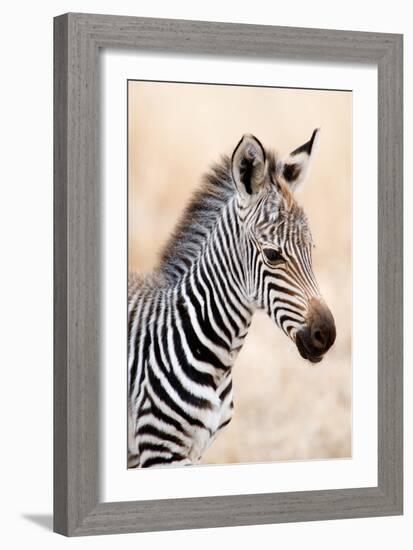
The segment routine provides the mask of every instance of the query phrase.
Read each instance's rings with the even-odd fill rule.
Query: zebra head
[[[231,160],[232,177],[237,187],[237,214],[245,236],[241,254],[244,262],[247,294],[256,307],[264,309],[274,321],[295,343],[301,356],[314,363],[319,362],[335,341],[336,331],[333,317],[322,297],[312,269],[312,256],[313,242],[306,215],[295,199],[294,193],[306,177],[319,135],[319,130],[315,130],[308,142],[294,150],[285,160],[279,160],[270,152],[266,151],[258,139],[251,135],[244,135],[234,151]]]

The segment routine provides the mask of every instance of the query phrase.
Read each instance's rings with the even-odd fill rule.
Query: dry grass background
[[[244,132],[254,133],[267,147],[274,147],[282,156],[308,140],[314,128],[321,127],[320,145],[308,179],[298,197],[308,216],[316,247],[314,254],[314,270],[322,292],[335,317],[337,329],[337,341],[321,363],[314,366],[303,360],[294,346],[264,314],[256,313],[247,339],[234,367],[234,391],[235,413],[232,421],[204,455],[202,463],[221,463],[350,457],[351,453],[351,110],[351,93],[347,92],[140,82],[129,82],[129,271],[151,271],[157,261],[157,256],[203,173],[224,153],[230,154]]]

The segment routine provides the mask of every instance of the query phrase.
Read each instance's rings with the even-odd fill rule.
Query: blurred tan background
[[[148,272],[156,265],[158,255],[202,175],[221,154],[230,154],[242,135],[247,132],[255,134],[266,147],[272,147],[283,156],[309,139],[314,128],[321,127],[320,145],[310,173],[298,197],[308,216],[316,247],[313,254],[314,271],[323,295],[335,318],[337,329],[337,342],[320,364],[312,365],[302,359],[292,342],[261,312],[256,312],[248,337],[233,369],[235,413],[233,419],[203,457],[202,463],[261,462],[268,461],[351,457],[351,164],[352,98],[349,92],[165,83],[130,81],[129,86],[129,271]]]

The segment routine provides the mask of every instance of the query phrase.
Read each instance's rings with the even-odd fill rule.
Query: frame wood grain
[[[402,514],[403,500],[402,391],[402,150],[402,35],[328,30],[81,14],[65,14],[54,19],[54,133],[54,325],[54,531],[69,536],[271,523]],[[378,68],[378,416],[378,486],[367,488],[126,502],[101,502],[99,492],[99,340],[100,290],[99,285],[100,207],[99,160],[99,51],[105,47],[220,55],[319,60],[375,64]]]

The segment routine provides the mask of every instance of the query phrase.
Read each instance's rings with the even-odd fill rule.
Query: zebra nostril
[[[326,342],[326,339],[323,333],[320,329],[316,329],[313,333],[313,342],[315,346],[320,347],[324,347]]]

